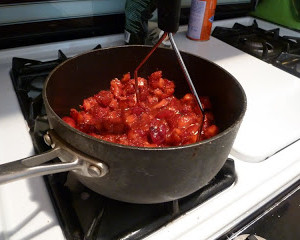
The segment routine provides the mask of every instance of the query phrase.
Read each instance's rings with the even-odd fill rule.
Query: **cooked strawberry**
[[[62,118],[63,122],[64,121],[72,127],[74,127],[75,129],[76,125],[76,124],[73,118],[65,116],[65,117]]]

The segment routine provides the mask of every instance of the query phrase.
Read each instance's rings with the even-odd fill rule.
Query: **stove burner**
[[[246,51],[251,52],[261,58],[265,58],[268,56],[269,56],[275,52],[275,48],[272,44],[272,43],[266,41],[260,38],[255,37],[251,38],[243,37],[244,38],[240,38],[239,41],[241,43],[241,47],[242,49],[246,49]]]
[[[67,59],[67,58],[60,49],[58,52],[58,58],[55,60],[42,62],[40,61],[15,57],[12,60],[12,68],[10,72],[11,77],[13,82],[13,85],[18,97],[24,117],[28,123],[29,128],[33,128],[34,124],[34,119],[42,112],[46,112],[43,109],[43,102],[41,94],[43,88],[43,84],[45,79],[52,70],[58,65]]]
[[[258,27],[258,23],[254,20],[252,26],[245,26],[236,22],[232,28],[218,27],[215,28],[212,34],[215,37],[237,48],[258,58],[284,70],[296,76],[300,77],[299,68],[300,68],[298,59],[300,58],[300,38],[296,37],[286,36],[279,36],[280,30],[281,29],[277,28],[272,30],[264,30]]]
[[[46,61],[41,61],[29,59],[14,57],[12,60],[12,68],[10,72],[14,88],[17,94],[18,99],[24,116],[27,122],[30,129],[34,128],[34,121],[41,112],[45,112],[43,105],[43,102],[41,94],[43,87],[44,82],[49,73],[57,66],[63,62],[67,59],[66,55],[60,50],[58,50],[58,58],[54,60]],[[93,50],[101,48],[99,43]]]

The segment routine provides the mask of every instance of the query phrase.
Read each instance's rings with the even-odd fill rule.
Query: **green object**
[[[125,42],[128,44],[144,44],[147,35],[148,29],[148,21],[152,16],[153,11],[156,9],[156,0],[127,0],[125,6]]]
[[[253,16],[258,17],[262,19],[267,20],[274,23],[279,24],[286,27],[297,30],[300,30],[300,19],[299,6],[300,0],[260,0],[255,11],[250,14]]]

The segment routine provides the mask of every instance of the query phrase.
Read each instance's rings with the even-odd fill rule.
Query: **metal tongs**
[[[138,71],[142,66],[159,46],[167,36],[168,36],[171,43],[172,47],[176,54],[177,58],[191,91],[196,99],[202,114],[204,121],[204,110],[199,97],[194,86],[184,62],[173,38],[173,34],[176,33],[179,27],[180,10],[181,4],[181,0],[157,0],[158,12],[158,27],[165,32],[163,34],[161,37],[157,43],[156,43],[148,54],[141,62],[134,72],[136,92],[137,92],[137,100],[139,100],[138,95],[138,83],[137,79],[138,75]],[[200,128],[199,137],[201,133],[202,127]],[[203,120],[201,124],[203,126]]]

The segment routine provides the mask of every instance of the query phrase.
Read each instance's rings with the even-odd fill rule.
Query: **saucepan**
[[[197,91],[200,96],[209,96],[213,106],[213,111],[220,133],[209,139],[193,144],[173,147],[153,148],[136,147],[117,144],[97,139],[69,126],[61,118],[69,114],[70,108],[75,108],[81,104],[83,99],[93,95],[103,89],[109,89],[110,81],[115,77],[121,78],[124,73],[132,72],[152,48],[148,46],[121,46],[91,51],[67,60],[52,71],[46,80],[43,91],[43,97],[50,126],[50,130],[44,137],[45,141],[52,147],[49,151],[38,155],[6,164],[0,165],[0,183],[5,183],[23,178],[56,173],[66,171],[73,171],[79,181],[92,190],[100,194],[116,200],[133,203],[159,203],[175,200],[191,194],[207,184],[217,174],[224,164],[230,152],[246,110],[246,96],[242,87],[236,79],[224,69],[209,61],[193,54],[181,52],[184,61]],[[156,70],[163,71],[163,76],[175,82],[175,95],[179,98],[190,92],[173,50],[159,47],[140,70],[138,75],[146,77]],[[57,156],[62,163],[46,163]]]

